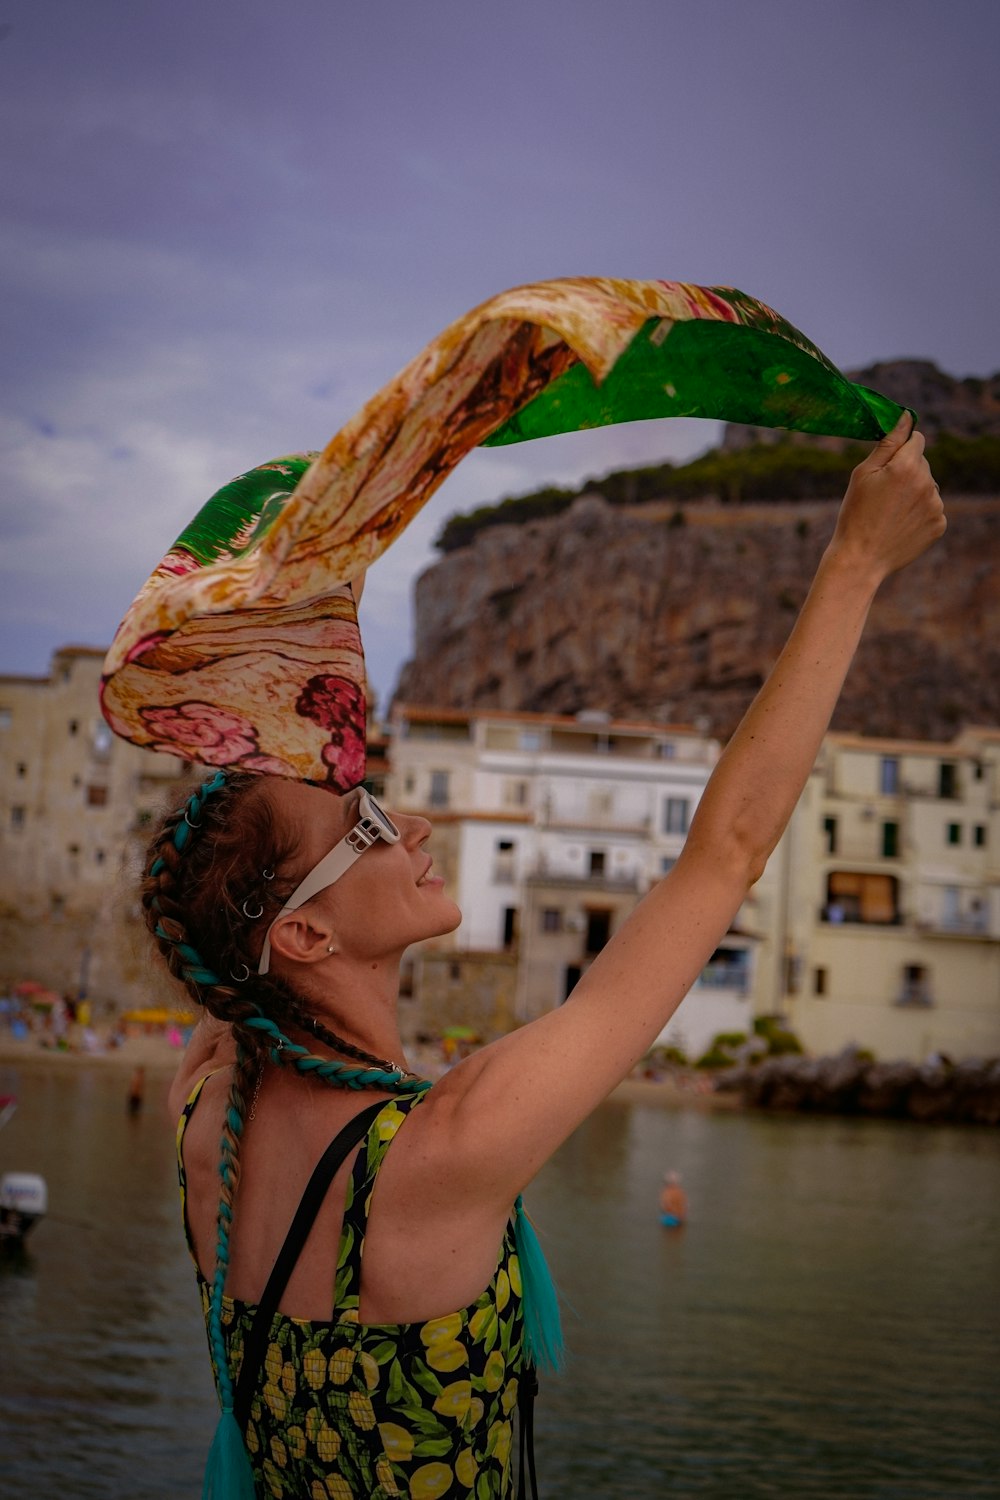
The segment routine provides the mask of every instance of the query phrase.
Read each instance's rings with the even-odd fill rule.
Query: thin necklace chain
[[[250,1121],[255,1120],[257,1106],[264,1069],[263,1058],[258,1065],[253,1093],[248,1117]]]

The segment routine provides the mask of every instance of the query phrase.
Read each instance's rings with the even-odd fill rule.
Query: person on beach
[[[681,855],[593,962],[564,1005],[460,1061],[432,1088],[409,1072],[400,1041],[397,1002],[401,956],[410,944],[454,930],[461,916],[433,869],[428,821],[410,814],[386,815],[361,787],[345,795],[275,776],[218,771],[165,819],[150,847],[141,894],[147,923],[170,970],[211,1017],[197,1028],[172,1089],[188,1237],[196,1261],[223,1416],[206,1493],[316,1497],[411,1496],[418,1500],[488,1499],[511,1493],[512,1418],[531,1376],[528,1357],[555,1360],[560,1342],[519,1195],[555,1150],[642,1058],[694,983],[771,855],[803,790],[880,583],[926,550],[946,529],[941,499],[923,456],[923,439],[906,415],[855,471],[801,614],[777,663],[722,755],[700,802]],[[254,1315],[309,1178],[335,1136],[362,1117],[364,1130],[335,1173],[262,1334]],[[375,1102],[363,1117],[358,1088]]]
[[[660,1196],[660,1210],[661,1224],[665,1227],[675,1228],[680,1227],[686,1222],[688,1208],[687,1196],[681,1184],[680,1174],[673,1170],[666,1173]]]
[[[143,1108],[145,1093],[145,1066],[139,1065],[134,1070],[130,1080],[127,1097],[127,1111],[130,1116],[134,1117],[140,1114]]]

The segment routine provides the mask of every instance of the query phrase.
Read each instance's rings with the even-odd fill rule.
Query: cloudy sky
[[[206,497],[235,473],[286,450],[321,447],[357,407],[453,317],[509,285],[560,275],[600,274],[734,284],[776,306],[844,367],[892,356],[928,356],[957,376],[1000,368],[1000,279],[997,275],[1000,5],[986,0],[502,0],[0,0],[0,255],[2,298],[0,671],[44,673],[51,650],[68,641],[106,644],[137,587]],[[433,557],[432,542],[447,514],[549,481],[572,482],[626,463],[689,456],[717,438],[713,423],[645,423],[470,456],[370,576],[363,618],[373,680],[384,701],[410,648],[410,581]]]

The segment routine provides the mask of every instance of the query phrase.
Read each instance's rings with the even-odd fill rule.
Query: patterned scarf
[[[102,709],[113,731],[133,743],[210,765],[326,782],[345,791],[363,779],[365,762],[365,670],[351,583],[389,546],[469,450],[642,418],[696,416],[871,440],[891,429],[902,412],[892,401],[848,381],[812,343],[770,308],[734,289],[669,282],[577,278],[534,284],[503,293],[454,322],[392,380],[317,454],[294,454],[249,471],[214,494],[162,560],[129,609],[108,654],[102,686]]]

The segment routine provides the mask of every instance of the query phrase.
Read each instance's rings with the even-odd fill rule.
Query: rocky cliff
[[[402,673],[396,696],[404,701],[467,708],[497,707],[566,713],[587,709],[703,725],[727,737],[779,652],[834,523],[836,500],[732,507],[710,502],[611,508],[598,494],[588,494],[553,518],[489,528],[427,570],[417,583],[415,654]],[[949,531],[941,544],[883,587],[835,717],[834,727],[892,736],[949,739],[964,722],[1000,724],[1000,499],[949,497]]]

